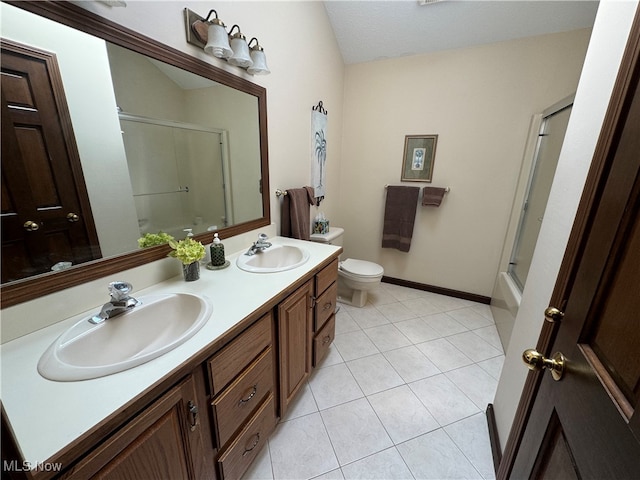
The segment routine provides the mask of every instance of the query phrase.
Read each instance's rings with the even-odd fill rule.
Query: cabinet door
[[[286,411],[288,405],[311,372],[312,354],[312,328],[313,314],[312,305],[313,285],[310,280],[278,306],[278,329],[280,356],[279,370],[280,374],[280,416],[282,417]]]
[[[193,451],[200,443],[200,423],[195,402],[196,395],[194,379],[190,376],[164,395],[87,456],[72,470],[70,478],[91,478],[115,480],[124,479],[130,480],[155,478],[180,479],[192,479],[196,477],[193,459],[204,458],[203,452]]]

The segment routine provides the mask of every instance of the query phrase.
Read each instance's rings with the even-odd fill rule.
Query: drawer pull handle
[[[247,398],[240,399],[238,403],[239,406],[241,406],[246,403],[248,402],[256,395],[257,391],[257,384],[253,386],[252,389],[251,393],[249,394]]]
[[[322,345],[325,345],[331,341],[331,337],[330,335],[326,335],[323,339]]]
[[[255,439],[253,442],[253,443],[250,448],[247,449],[245,446],[245,450],[242,455],[243,457],[255,449],[259,442],[260,438],[260,434],[259,432],[254,435]]]
[[[198,421],[198,407],[191,401],[189,401],[187,406],[190,416],[190,430],[193,431],[196,429]]]
[[[325,311],[331,308],[332,307],[332,303],[331,301],[326,303],[325,304],[323,308],[324,312]]]

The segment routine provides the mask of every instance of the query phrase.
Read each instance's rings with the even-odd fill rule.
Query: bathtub
[[[506,351],[516,317],[522,298],[522,293],[511,277],[507,272],[500,272],[497,277],[490,305],[496,325],[504,350]]]

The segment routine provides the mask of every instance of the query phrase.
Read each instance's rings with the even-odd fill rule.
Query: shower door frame
[[[225,227],[234,224],[233,213],[231,206],[232,198],[230,172],[230,163],[229,152],[228,131],[223,129],[195,124],[155,118],[123,112],[118,112],[119,120],[122,120],[180,129],[212,133],[220,135],[220,143],[222,162],[223,190],[224,194]]]
[[[530,134],[530,138],[535,139],[535,144],[532,149],[531,160],[526,186],[519,210],[518,222],[509,257],[509,262],[506,269],[507,273],[522,294],[526,281],[521,282],[517,275],[513,273],[516,258],[517,248],[522,238],[524,219],[525,221],[528,206],[539,162],[539,156],[541,148],[541,144],[544,137],[544,129],[547,121],[555,115],[573,106],[575,93],[562,99],[546,109],[540,114],[535,115],[532,121]]]

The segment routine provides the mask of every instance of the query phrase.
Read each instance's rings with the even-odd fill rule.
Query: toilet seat
[[[348,259],[341,262],[339,266],[341,270],[352,275],[365,278],[370,277],[381,277],[384,273],[383,267],[375,263],[367,261],[354,259]]]

